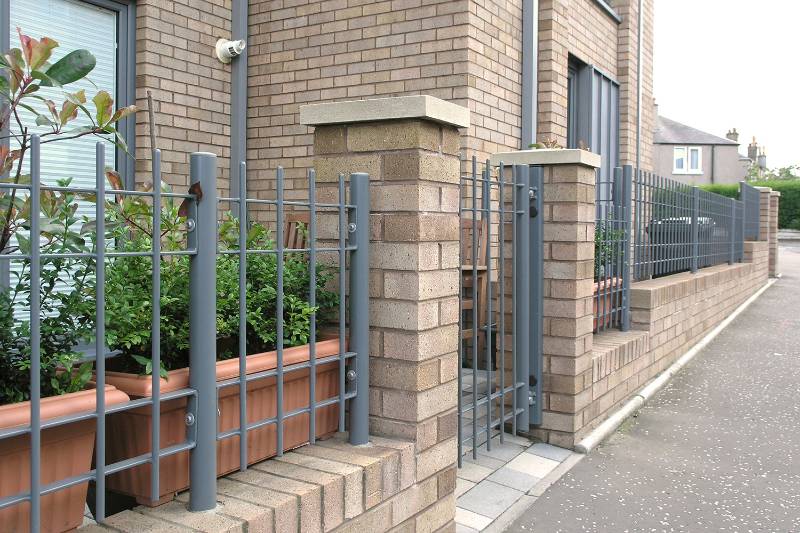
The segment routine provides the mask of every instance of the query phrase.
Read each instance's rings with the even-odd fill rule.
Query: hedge
[[[772,180],[752,182],[749,185],[758,186],[769,187],[781,193],[779,205],[779,211],[778,224],[780,229],[789,229],[800,230],[800,179],[796,180]],[[727,197],[738,198],[739,190],[739,184],[724,185],[720,184],[700,186],[701,188]]]

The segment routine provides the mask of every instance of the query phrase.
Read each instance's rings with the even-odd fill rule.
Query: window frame
[[[673,146],[673,174],[682,175],[703,175],[703,151],[702,146],[697,146],[687,145],[685,146]],[[677,166],[678,157],[677,154],[679,150],[683,150],[683,157],[684,165],[682,169]],[[691,155],[693,152],[697,153],[697,167],[692,167],[691,162]]]
[[[117,17],[117,85],[115,97],[116,107],[123,107],[136,104],[136,9],[135,0],[75,0],[75,1],[107,9],[116,13]],[[129,155],[121,148],[115,149],[115,163],[126,187],[131,188],[135,185],[135,162],[134,158],[136,133],[135,128],[136,123],[135,114],[119,121],[118,130],[128,146]],[[10,1],[1,1],[0,6],[0,49],[6,51],[11,48],[10,21]],[[7,132],[0,133],[3,138],[3,144],[7,144]]]

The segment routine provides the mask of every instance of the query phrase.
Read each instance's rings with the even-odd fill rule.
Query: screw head
[[[350,233],[354,233],[356,231],[357,227],[357,225],[353,222],[352,222],[348,224],[348,230]]]
[[[346,372],[346,376],[347,380],[352,382],[353,381],[357,378],[357,373],[355,370],[351,369]]]
[[[533,406],[534,404],[534,396],[529,394],[528,399],[529,406]]]
[[[187,413],[185,418],[185,422],[187,426],[191,426],[194,425],[195,421],[195,417],[193,413]]]
[[[189,232],[194,231],[196,227],[196,223],[194,219],[188,219],[187,222],[187,229]]]
[[[529,188],[529,197],[530,199],[534,199],[536,197],[536,193],[535,189],[531,188],[530,190]]]

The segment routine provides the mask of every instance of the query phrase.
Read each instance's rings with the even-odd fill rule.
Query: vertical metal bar
[[[479,305],[478,298],[478,273],[477,269],[478,253],[478,243],[479,235],[477,217],[478,210],[477,183],[478,179],[477,166],[477,156],[472,156],[472,235],[471,239],[472,291],[472,372],[473,376],[472,385],[472,448],[473,458],[477,459],[478,442],[477,437],[477,413],[478,399],[477,395],[478,375],[477,371],[478,363],[478,336],[479,320],[478,309]]]
[[[518,426],[523,431],[528,431],[530,426],[530,407],[529,400],[530,364],[531,344],[530,317],[531,307],[530,303],[531,289],[530,260],[531,249],[530,245],[531,237],[530,211],[531,205],[531,190],[530,170],[529,166],[516,166],[517,175],[522,186],[515,191],[518,196],[517,205],[520,211],[520,219],[518,230],[518,246],[515,256],[517,260],[516,267],[519,273],[518,284],[518,301],[514,311],[515,319],[519,320],[517,329],[518,349],[516,353],[518,376],[515,376],[515,386],[519,381],[523,381],[524,386],[517,389],[517,405],[521,410]]]
[[[353,220],[355,227],[352,237],[355,246],[350,255],[350,347],[356,354],[355,364],[356,376],[356,395],[351,402],[351,418],[350,443],[354,445],[367,444],[369,439],[369,287],[369,218],[370,214],[369,175],[365,173],[353,173],[350,177],[351,202],[355,207]]]
[[[506,255],[505,230],[505,218],[506,214],[504,190],[505,186],[504,173],[504,166],[501,161],[498,171],[498,191],[499,219],[498,236],[499,278],[498,289],[499,303],[498,308],[499,320],[498,331],[499,349],[494,353],[499,354],[499,383],[500,395],[499,399],[500,417],[500,443],[504,444],[505,406],[505,316],[506,311],[505,302],[505,259]]]
[[[491,234],[492,217],[491,208],[491,167],[488,160],[484,165],[483,199],[484,211],[483,217],[485,221],[487,236],[483,239],[486,243],[485,256],[484,260],[486,265],[486,318],[485,347],[487,408],[486,413],[486,450],[491,451],[492,423],[492,394],[493,384],[492,335],[493,315],[492,302],[493,296],[492,291]]]
[[[732,265],[736,262],[735,255],[735,236],[736,204],[736,200],[732,198],[728,198],[730,204],[729,211],[730,215],[728,219],[727,229],[729,244],[729,256],[728,263]]]
[[[30,381],[30,418],[31,422],[30,437],[31,448],[30,465],[30,526],[32,532],[39,533],[41,518],[41,420],[40,416],[41,376],[41,352],[40,343],[41,339],[40,308],[41,303],[40,280],[40,182],[41,176],[40,137],[34,134],[31,138],[31,149],[30,172],[31,176],[30,231],[31,258],[30,287],[30,318],[31,340]]]
[[[202,198],[190,204],[189,218],[195,222],[195,227],[189,234],[188,247],[197,252],[190,258],[190,387],[196,391],[195,410],[196,444],[190,455],[190,497],[189,510],[194,511],[212,510],[216,505],[217,439],[216,342],[216,291],[208,289],[216,286],[217,221],[217,198],[216,185],[217,161],[214,153],[191,153],[190,160],[190,179],[192,185],[199,184],[202,191]]]
[[[691,236],[692,247],[691,268],[691,273],[697,273],[699,266],[699,255],[700,251],[699,234],[700,191],[698,186],[692,186],[692,193]]]
[[[512,166],[512,214],[511,218],[512,222],[512,303],[512,343],[513,355],[511,359],[512,369],[511,368],[512,400],[512,432],[516,437],[518,430],[518,425],[517,406],[518,396],[516,387],[517,381],[516,355],[519,351],[517,331],[518,323],[517,315],[518,289],[519,270],[518,269],[519,262],[518,253],[518,216],[517,212],[518,208],[518,166]]]
[[[152,368],[151,381],[152,396],[151,415],[151,485],[151,501],[156,502],[160,499],[159,491],[160,475],[160,373],[161,364],[160,359],[160,329],[161,311],[160,306],[161,286],[160,270],[161,248],[161,176],[160,169],[161,153],[157,148],[153,153],[153,235],[151,251],[152,279],[152,291],[151,298],[152,306],[151,339],[151,364]]]
[[[623,236],[622,265],[622,331],[628,331],[630,328],[630,296],[631,274],[630,262],[631,256],[631,213],[632,199],[631,195],[632,189],[633,167],[627,164],[622,170],[622,207],[621,212],[623,223]]]
[[[464,178],[461,174],[461,170],[465,162],[462,157],[460,162],[458,190],[459,194],[458,212],[459,216],[459,289],[458,293],[459,299],[458,332],[458,356],[457,379],[458,386],[457,403],[458,408],[457,415],[457,440],[458,468],[461,468],[463,464],[463,418],[464,414],[462,394],[463,388],[463,372],[462,368],[464,359],[464,343],[463,339],[464,321],[464,311],[463,306],[464,294],[463,273],[461,269],[465,259],[462,255],[464,250],[463,219],[463,210],[464,206],[463,199]]]
[[[96,408],[95,483],[95,509],[94,516],[96,521],[101,522],[105,519],[105,468],[106,464],[105,433],[106,414],[105,409],[105,262],[105,147],[103,142],[96,142],[95,176],[96,180],[96,208],[95,213],[96,225],[95,256],[96,298],[95,334]]]
[[[317,286],[316,267],[317,263],[316,250],[316,177],[314,169],[310,169],[307,176],[308,182],[309,215],[308,236],[307,246],[309,250],[309,304],[311,308],[316,308],[316,294]],[[310,317],[309,361],[310,365],[309,374],[309,443],[314,444],[316,440],[316,372],[317,368],[316,357],[316,340],[317,314],[315,310]]]
[[[543,267],[543,261],[544,211],[543,207],[544,187],[544,168],[536,166],[531,168],[531,184],[534,196],[533,200],[537,215],[532,219],[530,255],[529,253],[531,282],[530,301],[531,314],[530,325],[531,336],[530,341],[532,371],[535,381],[534,390],[532,395],[534,402],[530,409],[530,423],[534,425],[542,424],[543,410],[542,398],[543,394]]]
[[[339,279],[340,295],[345,293],[346,287],[346,256],[347,216],[344,174],[339,174],[338,181],[338,187],[339,209],[338,213],[339,241],[338,257],[339,261]],[[346,315],[345,298],[340,296],[339,303],[339,415],[339,432],[345,431],[345,396],[346,386],[345,351]]]
[[[277,420],[276,435],[276,452],[279,457],[283,455],[284,449],[284,363],[283,359],[284,337],[284,236],[285,232],[284,209],[284,169],[279,165],[276,176],[276,222],[277,242],[276,311],[276,416]]]
[[[247,368],[247,295],[246,291],[247,277],[246,273],[247,267],[247,239],[248,227],[247,180],[246,161],[240,161],[238,169],[238,192],[239,202],[238,206],[239,230],[238,240],[239,278],[239,341],[238,346],[239,368],[239,439],[240,471],[245,471],[248,465],[247,412]]]

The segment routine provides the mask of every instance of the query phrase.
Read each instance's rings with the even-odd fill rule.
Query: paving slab
[[[510,468],[507,466],[496,471],[487,478],[488,480],[519,490],[523,492],[527,492],[532,489],[541,478]]]
[[[523,492],[485,479],[458,499],[458,506],[478,514],[492,518],[495,518],[501,514],[520,498],[525,494]]]
[[[561,462],[565,460],[573,453],[571,450],[544,443],[535,443],[525,451],[530,453],[556,461]]]
[[[543,478],[558,466],[559,462],[533,454],[525,453],[517,457],[508,463],[507,467],[537,478]]]
[[[484,529],[492,522],[492,518],[475,513],[461,507],[456,507],[455,519],[457,523],[463,525],[476,531],[480,531]]]

